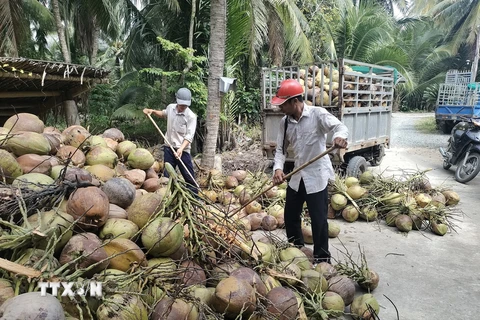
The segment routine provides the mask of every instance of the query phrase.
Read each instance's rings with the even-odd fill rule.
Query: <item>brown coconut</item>
[[[395,224],[398,229],[403,232],[408,232],[412,230],[413,221],[412,220],[410,216],[403,214],[399,214],[395,219]]]
[[[267,215],[263,217],[261,224],[261,228],[264,230],[268,231],[272,231],[276,229],[278,224],[276,218],[270,215]]]
[[[24,173],[40,173],[50,175],[52,167],[51,163],[49,160],[50,156],[43,156],[35,154],[27,154],[20,156],[16,159],[18,163],[22,169]]]
[[[103,134],[102,135],[103,138],[108,138],[113,140],[117,142],[121,142],[125,140],[124,134],[118,129],[116,128],[110,128],[106,130],[105,130]]]
[[[150,192],[154,192],[159,189],[160,189],[161,185],[160,186],[160,181],[158,177],[154,177],[152,178],[146,179],[141,187],[147,191]]]
[[[184,300],[179,298],[175,299],[165,296],[157,303],[153,312],[150,319],[153,320],[198,320],[198,312],[194,304],[185,302]]]
[[[197,264],[194,261],[188,260],[187,261],[183,261],[180,265],[178,269],[179,273],[178,276],[179,280],[182,284],[186,286],[199,285],[206,285],[206,275],[203,269]]]
[[[145,181],[146,175],[145,171],[140,169],[134,169],[126,171],[124,177],[134,184],[133,185],[137,188],[135,189],[140,189]]]
[[[43,133],[45,127],[44,122],[35,115],[30,113],[19,113],[14,115],[7,119],[3,125],[4,128],[11,129],[11,133],[16,133],[22,131],[26,131],[39,133]]]
[[[459,194],[451,190],[446,190],[442,192],[442,193],[446,200],[445,205],[450,206],[456,205],[459,203],[460,199]]]
[[[346,276],[332,276],[328,281],[328,290],[336,293],[340,295],[347,306],[351,304],[354,298],[355,294],[355,282]]]
[[[109,203],[107,195],[100,189],[95,187],[78,188],[69,196],[67,207],[67,213],[73,216],[76,220],[80,219],[78,223],[82,228],[89,229],[94,229],[103,226],[108,217],[109,209]]]
[[[267,289],[264,283],[260,277],[257,272],[256,273],[253,269],[246,267],[241,267],[231,272],[230,276],[239,278],[249,283],[256,291],[260,295],[265,297],[267,293]]]
[[[62,133],[63,138],[64,142],[65,145],[69,145],[75,147],[79,147],[84,148],[88,146],[88,138],[90,137],[90,133],[83,127],[79,125],[72,125],[64,130]]]
[[[51,151],[50,149],[50,154],[55,155],[60,147],[61,147],[62,142],[62,138],[60,134],[59,135],[43,133],[43,135],[48,141],[50,145]]]
[[[236,277],[231,276],[220,281],[216,287],[215,292],[215,296],[213,304],[214,308],[217,312],[224,313],[227,318],[236,318],[242,311],[244,316],[250,316],[256,308],[256,300],[255,289],[247,282]]]
[[[289,288],[283,287],[275,287],[270,290],[266,296],[266,300],[268,301],[267,307],[267,311],[278,317],[275,319],[282,320],[286,320],[295,319],[297,315],[298,311],[298,304],[297,299],[293,290]]]
[[[131,205],[134,201],[136,196],[136,189],[134,185],[128,180],[124,178],[113,178],[108,181],[101,187],[102,191],[106,194],[108,198],[110,203],[115,204],[119,206],[124,209]]]
[[[61,265],[68,263],[80,257],[82,257],[73,264],[69,266],[70,271],[77,270],[82,268],[86,268],[101,261],[104,261],[93,268],[93,269],[86,273],[86,275],[92,275],[104,269],[106,269],[109,263],[107,259],[108,257],[106,252],[102,245],[102,242],[98,236],[93,233],[79,233],[81,234],[74,235],[68,242],[63,249],[60,255],[59,261]]]
[[[65,163],[68,161],[75,166],[79,166],[81,167],[85,164],[86,158],[84,153],[79,149],[75,147],[66,145],[61,147],[58,149],[56,156],[60,159]]]

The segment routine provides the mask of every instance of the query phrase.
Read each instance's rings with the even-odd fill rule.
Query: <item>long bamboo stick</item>
[[[154,125],[163,138],[164,140],[171,149],[174,154],[175,155],[176,155],[176,151],[175,150],[158,126],[151,116],[150,114],[147,114],[148,117]],[[181,159],[181,158],[176,157],[182,165],[185,170],[189,175],[192,180],[195,184],[198,189],[200,187],[188,169],[184,163]]]
[[[317,156],[308,161],[288,174],[284,177],[284,180],[286,180],[303,169],[326,155],[338,147],[332,146]],[[230,217],[237,213],[247,206],[247,205],[251,203],[270,190],[277,185],[272,184],[271,186],[255,196],[242,206],[228,215]]]

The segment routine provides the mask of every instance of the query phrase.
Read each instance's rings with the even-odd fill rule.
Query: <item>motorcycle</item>
[[[476,119],[469,118],[455,125],[452,130],[448,142],[448,148],[445,150],[440,147],[440,152],[444,160],[443,163],[443,168],[447,170],[453,165],[457,166],[455,173],[455,180],[461,183],[466,183],[475,178],[480,171],[480,122]]]

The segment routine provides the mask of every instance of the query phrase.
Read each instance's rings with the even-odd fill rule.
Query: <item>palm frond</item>
[[[145,119],[145,116],[143,112],[142,108],[141,108],[134,104],[126,104],[115,110],[111,116],[111,120],[141,120]]]

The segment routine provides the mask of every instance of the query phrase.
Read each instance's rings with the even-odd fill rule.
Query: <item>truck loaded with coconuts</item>
[[[385,148],[389,148],[391,125],[391,115],[394,96],[394,88],[398,74],[394,68],[375,65],[344,59],[317,62],[312,64],[266,68],[262,70],[261,84],[262,96],[262,148],[268,159],[273,160],[275,152],[279,123],[284,115],[279,108],[270,104],[272,98],[281,82],[286,79],[297,79],[304,87],[304,97],[307,104],[325,108],[349,128],[348,148],[331,155],[332,162],[338,168],[346,172],[347,176],[357,176],[366,170],[369,164],[373,166],[380,164],[385,152]],[[293,158],[291,148],[287,153],[286,166],[293,167]]]

